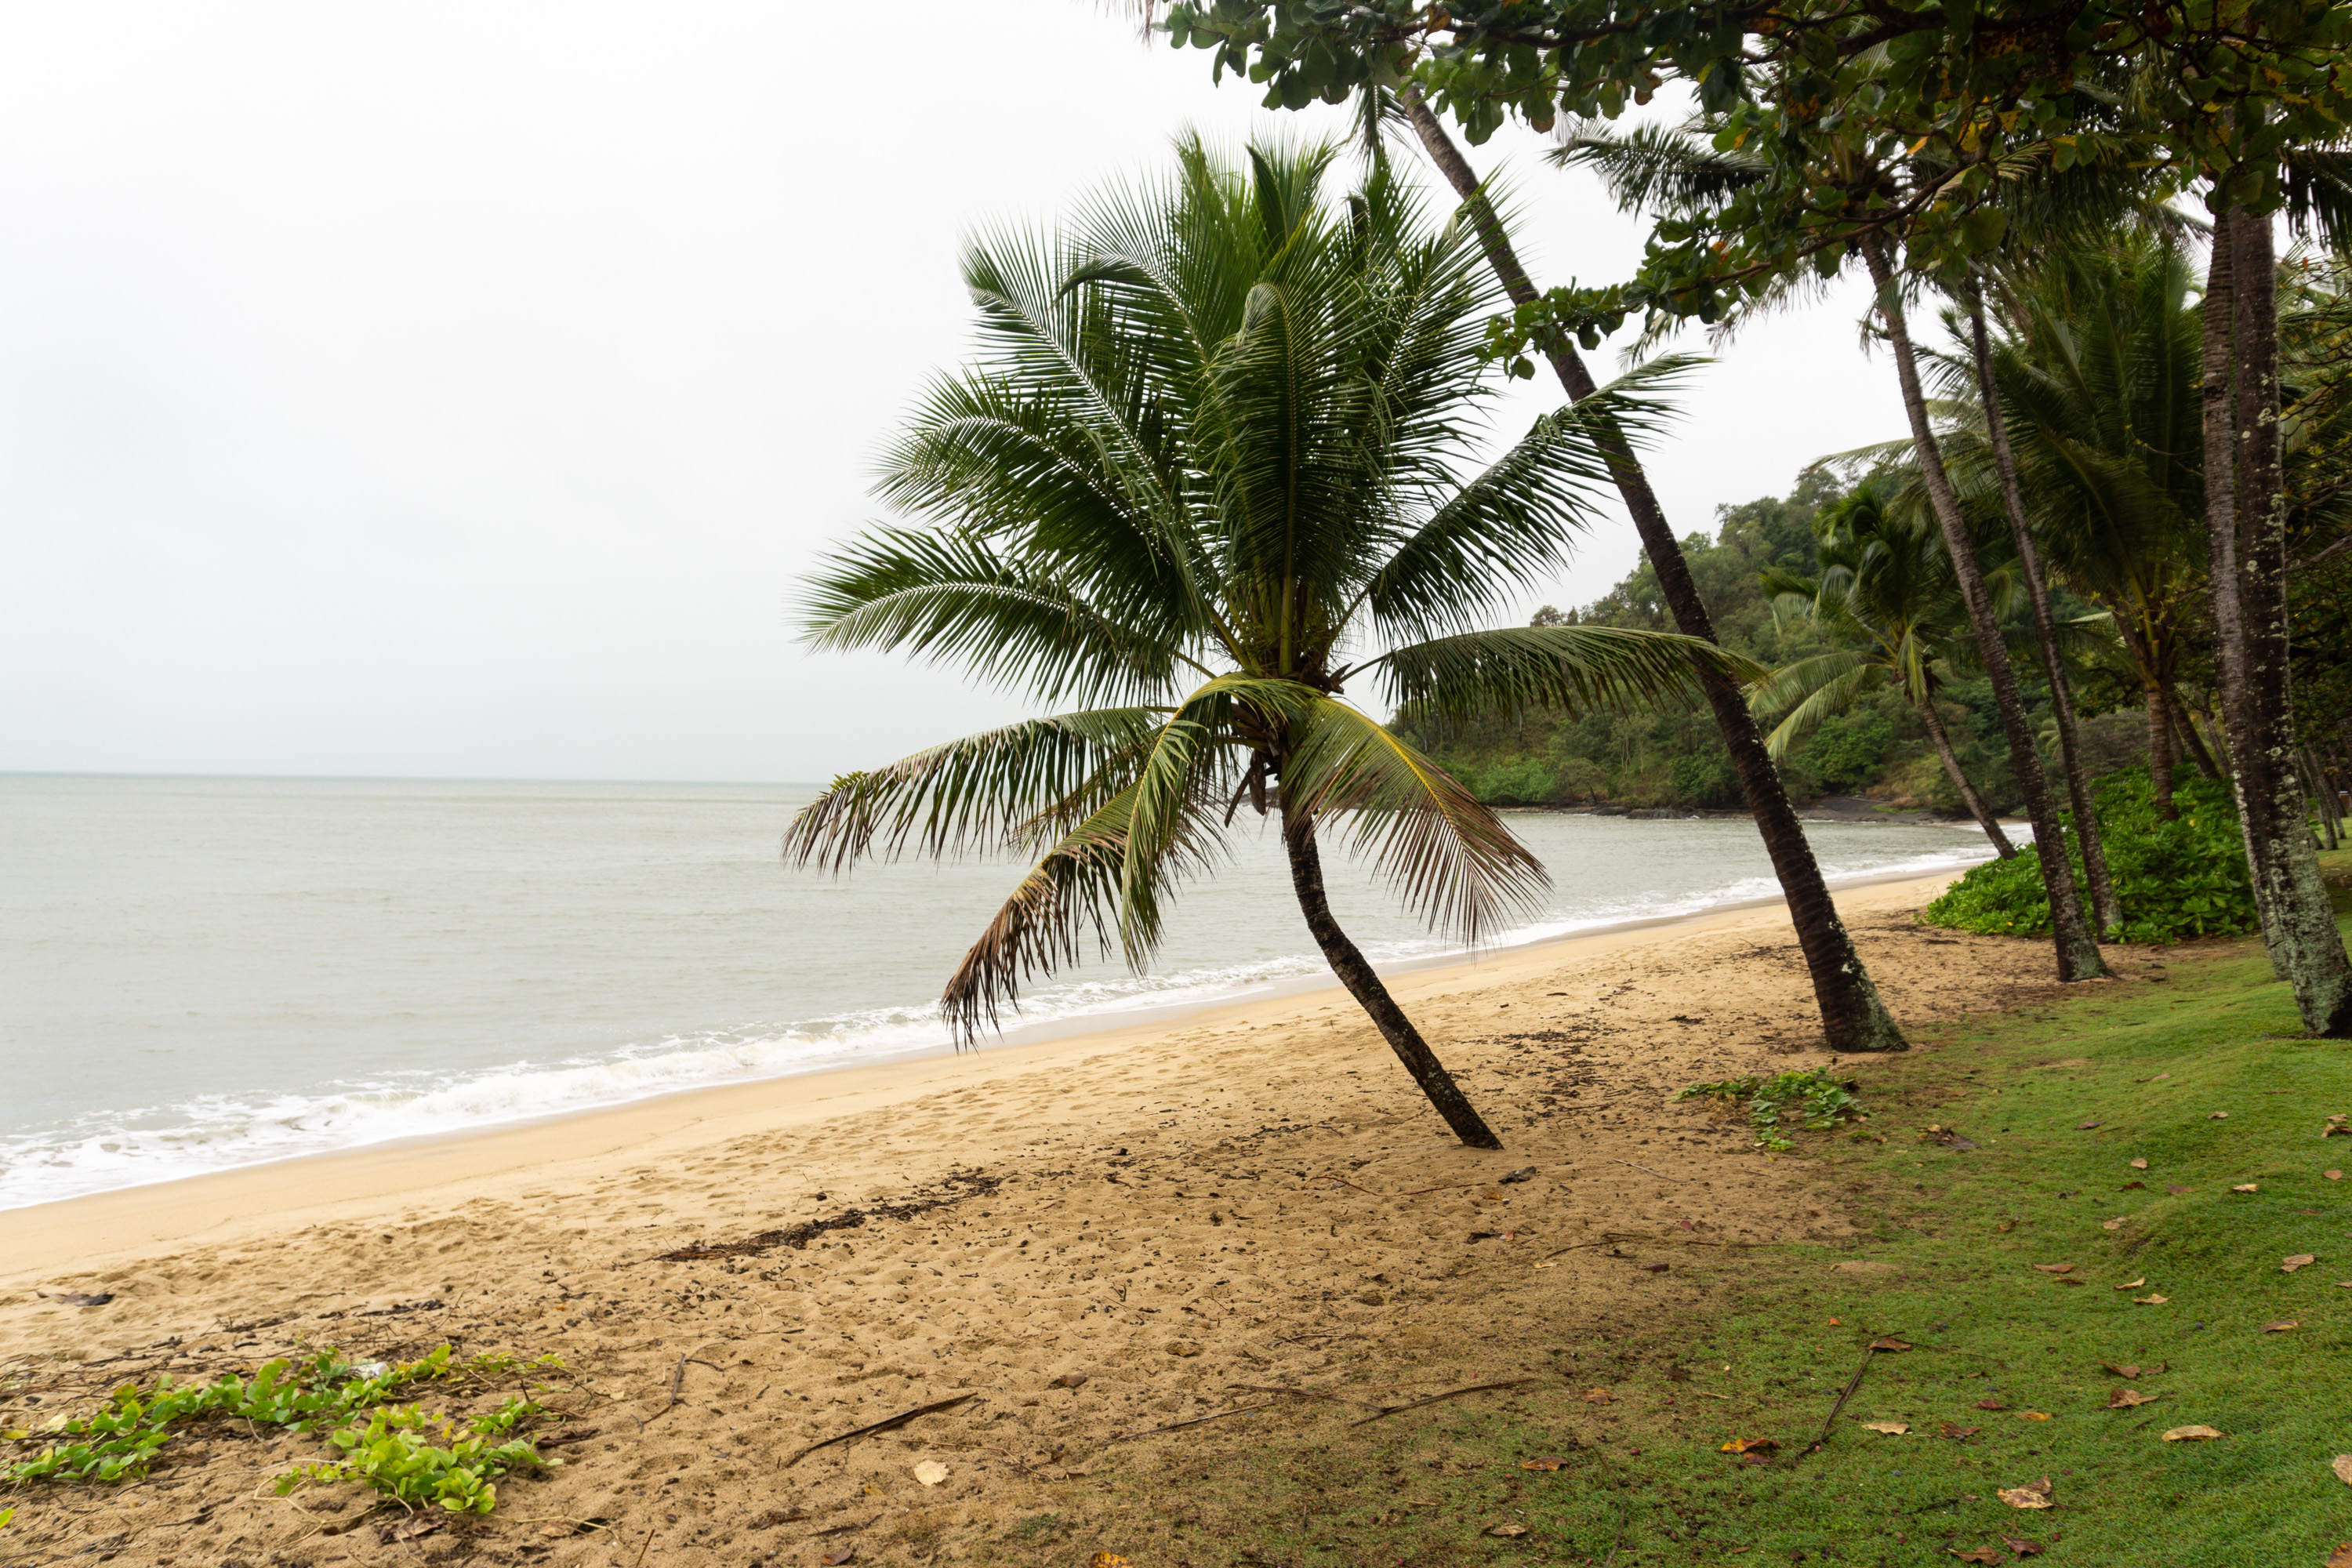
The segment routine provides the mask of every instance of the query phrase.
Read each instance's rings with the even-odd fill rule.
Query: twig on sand
[[[1823,1447],[1832,1429],[1834,1421],[1863,1381],[1868,1367],[1879,1350],[1879,1341],[1874,1341],[1864,1349],[1863,1357],[1855,1371],[1838,1396],[1815,1439],[1790,1458],[1791,1468],[1805,1457]]]
[[[1657,1177],[1663,1180],[1680,1182],[1683,1178],[1670,1176],[1648,1167],[1633,1163],[1610,1157],[1612,1163],[1616,1163]]]
[[[649,1531],[645,1543],[641,1548],[633,1568],[641,1568],[644,1563],[654,1536],[655,1531]]]
[[[782,1463],[780,1468],[788,1468],[812,1453],[829,1447],[895,1429],[921,1416],[952,1408],[980,1396],[976,1392],[910,1409],[876,1423],[849,1431],[808,1446]]]
[[[1351,1426],[1364,1425],[1391,1415],[1470,1394],[1515,1387],[1541,1381],[1538,1377],[1530,1376],[1454,1389],[1420,1400],[1379,1409],[1373,1415],[1350,1423]]]
[[[1261,1393],[1323,1400],[1366,1408],[1377,1408],[1362,1402],[1348,1399],[1328,1391],[1288,1386],[1243,1384],[1236,1384],[1224,1385],[1229,1390]]]
[[[1608,1233],[1599,1239],[1568,1246],[1545,1255],[1546,1258],[1560,1256],[1568,1251],[1594,1247],[1612,1246],[1630,1241],[1655,1241],[1657,1237],[1637,1233]]]
[[[1269,1408],[1279,1401],[1268,1400],[1256,1405],[1237,1407],[1144,1431],[1118,1435],[1113,1440],[1124,1440],[1158,1435],[1251,1411]]]

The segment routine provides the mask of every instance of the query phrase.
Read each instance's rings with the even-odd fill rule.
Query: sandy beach
[[[346,1486],[276,1498],[265,1483],[320,1445],[227,1433],[173,1447],[150,1479],[119,1489],[27,1487],[0,1557],[44,1563],[90,1551],[123,1563],[313,1563],[457,1558],[569,1563],[805,1561],[851,1540],[866,1563],[989,1555],[992,1530],[1087,1488],[1136,1434],[1229,1408],[1238,1387],[1412,1388],[1542,1371],[1542,1351],[1478,1338],[1481,1303],[1534,1301],[1569,1325],[1675,1299],[1693,1245],[1838,1238],[1848,1223],[1809,1194],[1803,1163],[1765,1159],[1741,1127],[1670,1096],[1691,1081],[1827,1062],[1786,914],[1776,905],[1574,939],[1397,977],[1396,993],[1508,1144],[1493,1153],[1452,1143],[1363,1016],[1337,990],[1234,1005],[1174,1021],[877,1068],[729,1087],[473,1137],[306,1159],[0,1214],[0,1425],[24,1428],[121,1382],[242,1369],[303,1346],[409,1357],[435,1346],[561,1357],[562,1469],[506,1484],[499,1513],[401,1543],[351,1527],[372,1495]],[[1911,916],[1948,877],[1845,889],[1839,903],[1897,1016],[1919,1026],[2044,991],[2046,948],[1924,929]],[[794,1457],[810,1445],[915,1406],[975,1396],[887,1435]],[[105,1306],[63,1305],[65,1292],[112,1293]],[[1622,1261],[1646,1246],[1667,1268]]]

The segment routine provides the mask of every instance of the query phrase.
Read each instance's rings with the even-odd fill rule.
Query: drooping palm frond
[[[843,775],[796,816],[784,838],[784,858],[798,864],[821,863],[838,872],[870,856],[897,857],[909,845],[932,857],[1001,847],[1045,830],[1067,831],[1129,787],[1166,713],[1164,709],[1129,707],[1080,711],[1025,721],[929,749],[884,767]]]
[[[1790,746],[1833,716],[1844,712],[1865,690],[1891,678],[1887,660],[1873,658],[1857,649],[1832,650],[1796,661],[1774,673],[1751,694],[1751,706],[1761,716],[1785,712],[1785,717],[1766,737],[1767,749],[1776,760],[1785,756]]]
[[[1549,882],[1541,866],[1493,812],[1440,767],[1360,710],[1336,699],[1318,697],[1295,727],[1293,746],[1281,770],[1286,808],[1314,819],[1350,823],[1356,852],[1366,856],[1433,930],[1475,946],[1509,912],[1527,910]]]

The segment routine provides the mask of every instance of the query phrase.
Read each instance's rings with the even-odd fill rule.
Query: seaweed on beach
[[[1004,1178],[971,1173],[952,1173],[945,1179],[944,1189],[933,1194],[866,1208],[851,1207],[827,1216],[727,1242],[694,1244],[656,1256],[652,1261],[680,1262],[759,1255],[780,1247],[804,1248],[811,1242],[830,1232],[862,1227],[870,1221],[908,1219],[997,1191]]]

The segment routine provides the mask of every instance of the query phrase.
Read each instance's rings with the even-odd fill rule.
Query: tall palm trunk
[[[1752,713],[1734,683],[1717,671],[1701,669],[1699,679],[1781,886],[1808,968],[1831,1049],[1843,1052],[1903,1051],[1908,1045],[1880,997],[1844,927]],[[1671,528],[1630,445],[1620,442],[1606,450],[1612,478],[1635,525],[1678,631],[1711,642],[1717,641],[1712,621]],[[1427,152],[1467,207],[1493,270],[1516,306],[1533,303],[1538,297],[1475,176],[1420,94],[1407,84],[1399,98]],[[1589,397],[1597,387],[1571,343],[1559,339],[1546,350],[1558,379],[1572,401]]]
[[[1368,960],[1335,920],[1328,907],[1312,817],[1293,808],[1286,787],[1279,801],[1282,833],[1297,896],[1313,938],[1342,984],[1372,1020],[1388,1044],[1450,1128],[1465,1145],[1489,1150],[1504,1147],[1389,993]]]
[[[2101,934],[2109,937],[2122,926],[2122,914],[2104,851],[2103,840],[2081,762],[2075,711],[2060,654],[2045,582],[2024,506],[2015,458],[1999,400],[1980,295],[1971,287],[1964,296],[1970,326],[1972,357],[1986,418],[1988,437],[2002,499],[2032,610],[2039,650],[2058,731],[2062,764],[2094,911]]]
[[[2144,691],[2149,746],[2149,771],[2159,818],[2167,821],[2177,820],[2172,773],[2174,759],[2170,721],[2155,656],[2127,609],[2111,604],[2108,610],[2132,659]]]
[[[1996,613],[1929,422],[1906,316],[1883,237],[1872,237],[1863,246],[1892,347],[1918,463],[1971,620],[2036,837],[2041,868],[2051,909],[2059,978],[2067,982],[2101,977],[2108,972],[2084,921],[2063,833],[2028,724],[2015,673],[2010,663]]]
[[[2000,858],[2012,858],[2016,851],[1997,819],[1962,770],[1930,695],[1917,705],[1923,725],[1949,777],[1964,803],[1993,845]]]
[[[2214,782],[2221,782],[2223,775],[2201,733],[2175,686],[2168,684],[2165,689],[2168,711],[2177,738],[2204,777]]]
[[[2236,209],[2217,215],[2213,245],[2227,310],[2208,292],[2203,400],[2210,585],[2221,675],[2224,729],[2266,947],[2275,970],[2293,987],[2306,1030],[2323,1037],[2352,1037],[2352,967],[2321,876],[2294,755],[2290,684],[2285,499],[2282,481],[2278,423],[2275,258],[2270,216]]]

